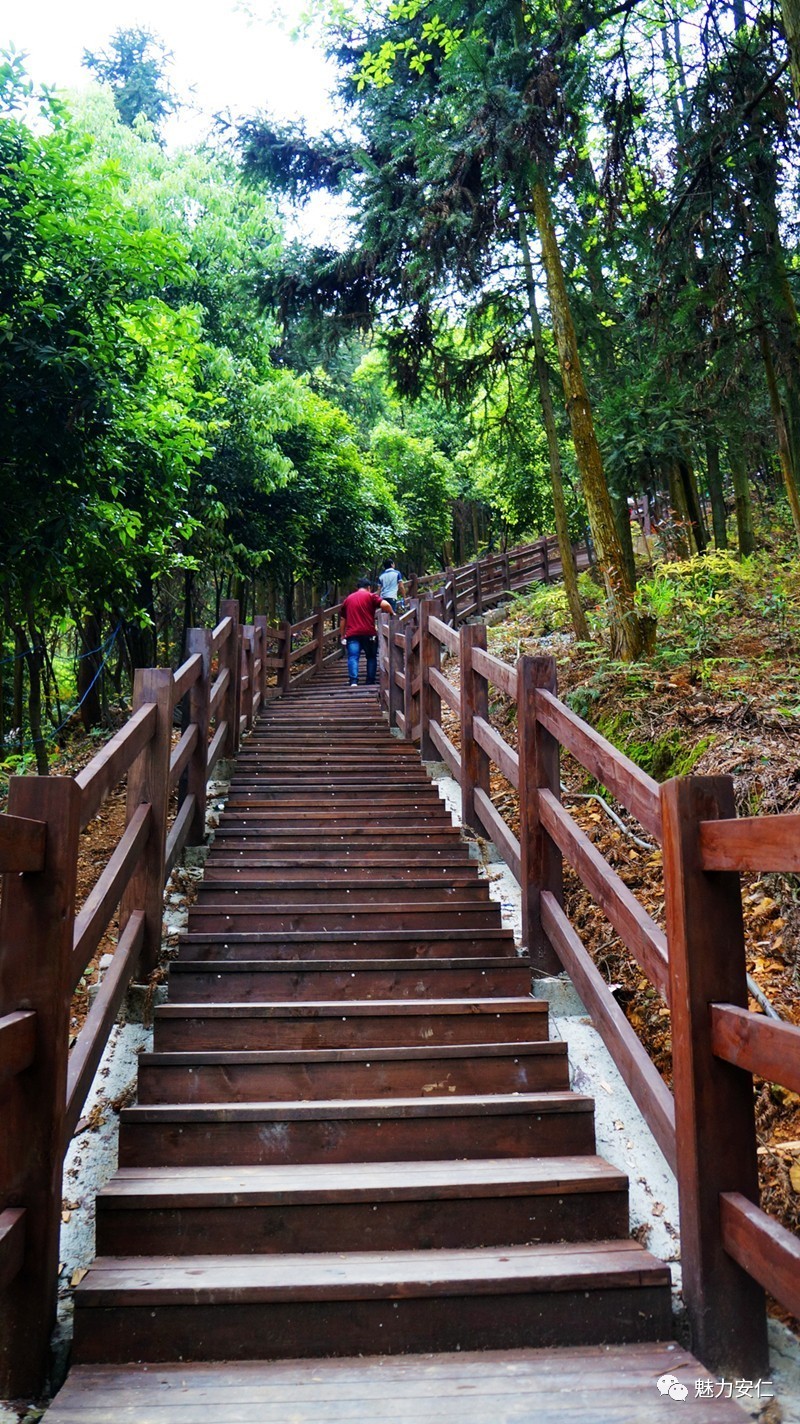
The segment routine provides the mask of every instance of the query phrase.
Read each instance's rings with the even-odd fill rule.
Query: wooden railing
[[[732,778],[681,778],[659,785],[564,705],[556,695],[556,662],[550,657],[521,657],[513,667],[488,653],[485,625],[452,626],[443,598],[425,600],[402,620],[381,619],[382,699],[391,724],[419,743],[423,758],[443,761],[460,786],[463,823],[493,841],[522,888],[522,936],[537,976],[566,969],[678,1181],[684,1294],[692,1329],[692,1347],[709,1368],[757,1377],[767,1369],[765,1289],[795,1316],[800,1315],[800,1240],[759,1207],[752,1073],[800,1092],[800,1029],[749,1011],[739,871],[800,871],[800,815],[736,819]],[[674,1092],[663,1081],[564,911],[563,862],[570,865],[670,1010]],[[562,804],[560,764],[562,750],[570,755],[626,809],[662,849],[667,932],[655,922]],[[493,765],[519,794],[519,838],[489,796]],[[490,686],[516,705],[517,747],[510,746],[490,721]],[[446,675],[457,658],[459,686]]]
[[[63,1159],[132,976],[147,978],[158,963],[161,949],[164,887],[185,846],[201,844],[205,834],[207,782],[221,758],[233,758],[263,702],[305,680],[324,662],[339,654],[337,605],[296,624],[270,628],[264,615],[240,625],[238,603],[229,600],[215,629],[189,629],[186,660],[178,670],[148,669],[135,673],[132,717],[76,777],[17,777],[11,779],[8,814],[0,815],[0,873],[4,875],[0,908],[0,1095],[3,1107],[0,1146],[0,1398],[39,1392],[46,1374],[49,1341],[55,1314]],[[84,904],[75,909],[80,834],[124,777],[127,781],[125,830]],[[118,910],[120,928],[112,960],[70,1051],[71,999]]]
[[[444,619],[455,628],[471,616],[480,615],[509,597],[511,593],[523,590],[536,582],[548,583],[560,579],[562,568],[557,538],[553,535],[502,553],[493,554],[456,568],[450,567],[439,573],[419,577],[414,575],[409,581],[409,593],[412,600],[434,596],[443,599]],[[586,543],[573,545],[573,560],[576,570],[583,571],[589,568],[591,560]]]

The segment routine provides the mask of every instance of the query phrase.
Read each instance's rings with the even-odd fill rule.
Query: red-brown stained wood
[[[723,1193],[720,1200],[722,1238],[726,1249],[753,1278],[778,1299],[787,1311],[794,1315],[800,1314],[800,1241],[796,1235],[762,1210],[752,1201],[737,1193]]]
[[[721,1240],[719,1194],[732,1191],[757,1200],[758,1186],[752,1084],[749,1075],[713,1055],[709,1003],[724,1001],[743,1008],[748,1004],[739,877],[729,872],[705,873],[702,868],[698,823],[736,815],[731,777],[672,779],[661,788],[666,916],[670,963],[672,1046],[684,1292],[698,1355],[710,1368],[758,1377],[767,1370],[766,1318],[762,1288],[726,1253]]]
[[[460,632],[460,659],[461,677],[460,702],[462,823],[481,833],[481,825],[475,809],[475,792],[477,788],[489,795],[489,758],[473,737],[473,721],[476,716],[488,721],[488,684],[473,668],[471,654],[473,646],[485,650],[487,635],[485,624],[462,625]]]
[[[168,774],[172,728],[172,673],[163,669],[137,669],[134,682],[134,708],[155,703],[157,720],[155,733],[128,772],[126,820],[129,826],[144,804],[150,804],[149,834],[123,896],[120,913],[120,933],[131,915],[141,910],[145,917],[141,965],[142,972],[147,975],[155,968],[161,951],[164,872],[168,811],[169,785]]]
[[[24,1264],[0,1299],[0,1395],[6,1398],[40,1393],[47,1369],[49,1338],[55,1315],[70,998],[72,990],[72,945],[78,840],[81,818],[81,789],[71,778],[17,778],[10,780],[9,813],[47,823],[46,857],[42,870],[5,881],[0,912],[0,1015],[32,1010],[36,1015],[36,1054],[33,1063],[7,1085],[3,1102],[3,1132],[0,1141],[0,1209],[23,1206],[26,1212]]]
[[[75,781],[82,793],[81,824],[82,829],[97,811],[105,798],[148,744],[156,733],[157,721],[157,708],[151,703],[139,707],[121,729],[76,777]]]
[[[586,887],[664,999],[669,1003],[669,969],[666,937],[625,884],[550,791],[541,791],[539,801],[542,825],[577,872]]]
[[[558,800],[560,796],[559,743],[539,720],[539,694],[543,691],[554,695],[556,688],[556,668],[554,658],[548,657],[521,657],[517,664],[518,687],[517,692],[520,802],[520,877],[522,912],[522,939],[528,950],[535,972],[546,974],[557,973],[560,968],[558,957],[542,925],[539,897],[544,890],[551,894],[560,905],[563,901],[563,877],[560,851],[542,824],[538,792],[540,788],[548,791]]]
[[[542,725],[603,785],[636,817],[648,832],[659,841],[661,836],[661,818],[658,783],[557,699],[554,690],[542,688],[536,695],[537,716]]]
[[[34,1059],[36,1048],[36,1014],[31,1011],[17,1011],[3,1016],[0,1020],[0,1083],[15,1076],[30,1066]]]
[[[703,822],[698,830],[703,865],[706,870],[726,870],[797,873],[800,869],[800,815],[794,813]]]
[[[147,803],[136,807],[118,845],[75,919],[72,959],[74,986],[78,983],[108,926],[110,920],[138,864],[151,831],[152,807]]]
[[[0,1291],[7,1287],[23,1269],[25,1254],[25,1236],[26,1212],[24,1208],[8,1208],[0,1213]]]
[[[0,817],[0,873],[15,873],[40,870],[44,860],[46,843],[46,827],[43,822],[2,813]]]
[[[711,1049],[718,1057],[800,1094],[800,1026],[774,1020],[741,1007],[724,1004],[711,1004]]]
[[[192,628],[187,631],[187,652],[201,658],[201,670],[183,706],[190,725],[197,728],[197,742],[180,785],[180,801],[190,796],[194,797],[192,816],[187,836],[188,845],[200,845],[204,839],[207,799],[208,751],[210,723],[211,633],[207,630]]]
[[[226,733],[221,754],[228,759],[234,757],[239,750],[240,742],[241,691],[240,668],[239,621],[239,605],[237,600],[223,600],[220,606],[221,620],[228,625],[228,635],[219,648],[218,657],[219,672],[227,671],[229,675],[217,719],[217,727],[223,720],[226,724]]]
[[[675,1116],[672,1095],[615,999],[608,992],[607,985],[557,901],[549,892],[542,892],[541,903],[543,925],[573,983],[592,1018],[593,1024],[614,1057],[615,1062],[667,1162],[675,1171]]]

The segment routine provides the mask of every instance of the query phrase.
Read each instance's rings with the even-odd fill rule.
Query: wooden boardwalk
[[[140,1059],[138,1105],[122,1110],[119,1171],[97,1200],[97,1260],[76,1292],[73,1370],[47,1417],[50,1424],[294,1421],[547,1421],[563,1418],[626,1424],[675,1418],[676,1401],[659,1394],[655,1380],[668,1370],[688,1386],[694,1424],[744,1418],[733,1401],[692,1397],[706,1371],[671,1343],[669,1270],[629,1236],[626,1178],[595,1154],[592,1099],[571,1091],[564,1045],[548,1040],[547,1005],[530,997],[530,972],[413,747],[390,736],[372,691],[347,689],[340,666],[268,705],[238,759],[230,796],[169,982],[169,1002],[156,1011],[153,1051]]]

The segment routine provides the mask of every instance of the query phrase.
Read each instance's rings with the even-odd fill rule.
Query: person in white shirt
[[[396,611],[398,598],[405,598],[405,588],[402,576],[392,560],[387,560],[379,577],[380,594],[391,606],[393,611]]]

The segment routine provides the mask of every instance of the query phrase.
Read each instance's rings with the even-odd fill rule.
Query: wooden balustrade
[[[537,974],[567,969],[658,1144],[677,1176],[680,1196],[683,1275],[694,1349],[710,1368],[755,1376],[767,1370],[764,1289],[794,1314],[800,1314],[800,1240],[758,1207],[752,1073],[800,1092],[800,1028],[771,1020],[748,1010],[738,870],[800,871],[800,815],[735,819],[731,778],[685,778],[660,786],[557,699],[553,658],[523,657],[514,668],[487,653],[482,625],[451,626],[453,607],[463,608],[470,595],[467,571],[459,570],[437,597],[420,604],[420,743],[424,757],[443,760],[462,789],[462,821],[493,841],[522,887],[523,939]],[[563,910],[562,861],[568,862],[671,1011],[675,1096],[655,1068]],[[560,751],[574,757],[662,846],[668,931],[656,924],[560,801]],[[517,703],[518,750],[508,745],[487,714],[490,684]],[[519,793],[520,839],[488,796],[492,764]],[[387,638],[392,687],[408,687],[408,632]],[[458,719],[460,749],[453,744],[443,726],[443,706]],[[460,662],[460,688],[447,676],[447,656]]]
[[[264,614],[242,626],[236,601],[227,601],[215,629],[189,629],[186,660],[177,670],[147,669],[136,672],[132,716],[77,777],[12,778],[8,814],[0,815],[0,874],[5,875],[0,913],[0,1080],[4,1101],[4,1139],[0,1157],[0,1398],[39,1392],[46,1374],[49,1340],[55,1315],[63,1159],[132,977],[153,970],[161,950],[164,885],[185,846],[202,843],[205,832],[207,784],[221,757],[231,757],[265,701],[339,655],[338,605],[282,629],[270,628]],[[75,892],[80,833],[123,779],[127,778],[126,827],[89,896],[76,913]],[[118,911],[120,929],[112,959],[70,1052],[70,1004],[75,989]],[[407,633],[413,657],[415,629]]]

